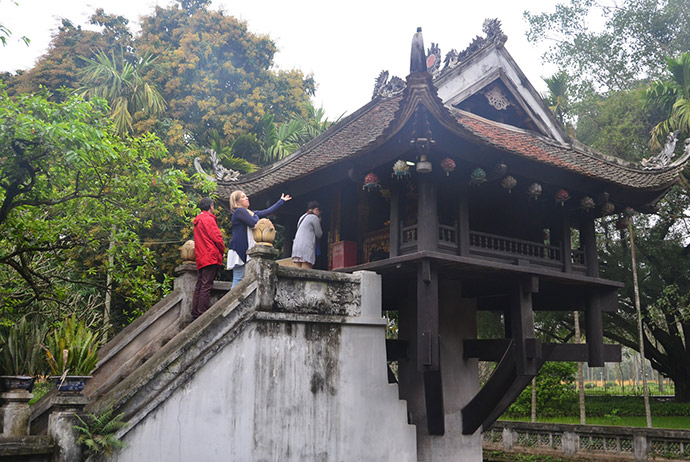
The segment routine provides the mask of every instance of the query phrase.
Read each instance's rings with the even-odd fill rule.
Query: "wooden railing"
[[[560,247],[541,244],[536,242],[515,239],[502,236],[485,233],[470,231],[470,253],[480,255],[502,259],[509,257],[512,261],[516,258],[527,260],[537,264],[557,267],[561,265],[561,257],[562,253]]]
[[[557,268],[563,267],[563,252],[559,246],[547,245],[541,243],[474,231],[469,232],[469,247],[470,255],[485,257],[495,260],[515,263],[519,260],[524,260],[536,265]],[[459,232],[457,226],[439,225],[438,230],[438,247],[440,251],[457,254],[459,246]],[[418,229],[417,224],[405,226],[400,226],[400,254],[406,254],[417,250]],[[584,250],[574,249],[569,252],[573,270],[579,272],[585,272],[587,263]]]

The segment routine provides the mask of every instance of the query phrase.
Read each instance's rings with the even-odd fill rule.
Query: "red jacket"
[[[197,269],[210,265],[222,265],[225,249],[222,236],[218,226],[216,216],[212,213],[208,211],[202,211],[194,220],[194,235],[196,262]]]

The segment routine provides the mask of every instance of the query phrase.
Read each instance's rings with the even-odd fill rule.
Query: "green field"
[[[625,426],[630,427],[646,427],[646,420],[644,416],[634,416],[616,417],[591,417],[586,419],[586,424],[591,425]],[[652,423],[654,428],[679,429],[690,429],[690,416],[660,416],[658,417],[652,416]],[[564,417],[553,417],[537,418],[537,423],[546,423],[580,424],[579,417],[566,416]],[[529,418],[513,418],[507,419],[502,418],[498,420],[521,421],[529,421]]]

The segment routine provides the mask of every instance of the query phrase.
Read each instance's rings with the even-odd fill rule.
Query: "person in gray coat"
[[[316,253],[317,239],[322,236],[321,220],[320,219],[321,213],[318,202],[314,201],[308,203],[308,211],[298,220],[297,230],[293,244],[292,253],[292,258],[298,267],[303,268],[312,268],[316,258]]]

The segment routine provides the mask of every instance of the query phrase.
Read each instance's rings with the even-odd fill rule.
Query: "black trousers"
[[[191,313],[193,319],[196,319],[208,309],[210,305],[210,294],[213,286],[213,282],[219,268],[219,265],[208,265],[197,270],[197,280],[194,292]]]

